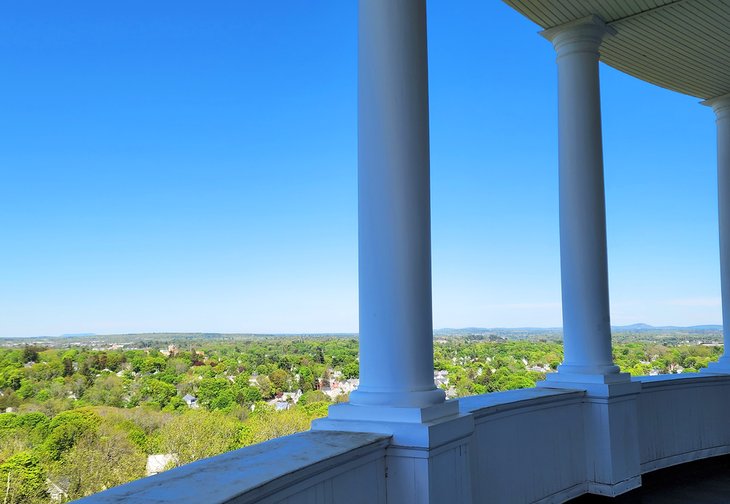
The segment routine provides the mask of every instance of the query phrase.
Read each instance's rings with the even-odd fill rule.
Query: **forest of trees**
[[[332,394],[333,386],[358,377],[358,347],[356,338],[291,338],[226,340],[202,339],[131,349],[115,345],[108,348],[21,346],[0,348],[0,466],[0,499],[4,504],[49,502],[52,496],[59,501],[75,499],[144,476],[149,454],[169,454],[168,468],[309,428],[312,419],[324,416],[331,401],[347,401],[347,394]],[[434,369],[440,372],[440,385],[453,397],[531,387],[562,361],[562,344],[550,341],[494,341],[464,337],[453,337],[436,340]],[[721,354],[722,346],[673,345],[645,342],[614,345],[615,362],[624,370],[638,375],[696,371]],[[183,398],[195,397],[194,406]],[[284,401],[286,408],[275,407]]]

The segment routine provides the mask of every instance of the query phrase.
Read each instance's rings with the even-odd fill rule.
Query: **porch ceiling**
[[[618,33],[614,36],[605,38],[601,48],[601,61],[625,73],[659,86],[703,99],[707,99],[730,93],[730,1],[726,0],[503,0],[507,4],[542,27],[551,28],[593,14],[598,15]]]

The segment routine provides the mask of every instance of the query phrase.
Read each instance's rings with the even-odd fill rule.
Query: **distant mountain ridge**
[[[665,330],[680,331],[721,331],[724,327],[718,324],[713,324],[689,326],[654,326],[642,323],[633,324],[624,326],[612,326],[612,331],[653,331],[660,330],[667,331]]]
[[[101,341],[117,340],[124,341],[130,339],[168,340],[179,339],[215,339],[305,337],[358,337],[358,333],[344,333],[340,332],[320,333],[303,332],[299,333],[207,333],[193,332],[189,333],[171,332],[156,332],[151,333],[102,334],[90,333],[71,333],[54,336],[16,337],[0,337],[0,340],[42,340],[46,341],[61,340],[77,340],[89,341],[97,339]],[[529,339],[533,337],[542,335],[550,339],[561,339],[563,327],[465,327],[463,328],[442,328],[434,330],[433,337],[481,335],[485,336],[489,335],[504,338]],[[613,334],[649,334],[659,332],[665,333],[669,332],[691,334],[701,336],[706,333],[722,333],[723,327],[718,324],[712,324],[688,326],[653,326],[644,322],[620,326],[611,326]]]
[[[502,332],[506,333],[529,332],[562,332],[562,327],[519,327],[515,328],[497,327],[488,328],[480,327],[468,327],[466,328],[442,328],[434,331],[434,335],[445,335],[476,334],[488,332]],[[662,331],[699,332],[710,331],[722,331],[723,326],[713,324],[689,326],[654,326],[643,323],[637,323],[633,324],[620,326],[611,326],[612,332],[639,332]]]

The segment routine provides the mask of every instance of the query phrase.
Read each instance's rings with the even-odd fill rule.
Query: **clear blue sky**
[[[0,4],[0,337],[86,332],[201,331],[240,332],[320,332],[357,330],[356,181],[356,4],[355,0],[157,1],[10,1]],[[431,121],[434,327],[560,326],[556,124],[556,73],[552,46],[536,34],[539,28],[500,2],[479,0],[428,2]],[[699,100],[660,89],[601,66],[612,323],[695,324],[720,322],[714,115]]]

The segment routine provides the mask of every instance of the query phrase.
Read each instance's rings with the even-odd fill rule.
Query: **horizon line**
[[[56,335],[0,336],[0,339],[26,339],[91,337],[126,336],[153,335],[171,335],[175,334],[186,335],[221,335],[278,336],[359,336],[359,332],[343,331],[334,331],[314,332],[310,331],[300,332],[246,332],[190,331],[144,331],[136,332],[96,333],[89,332],[69,333],[64,333]],[[434,335],[444,332],[455,331],[563,331],[563,326],[500,326],[490,327],[467,326],[463,327],[444,327],[432,330]],[[640,329],[691,329],[704,328],[723,329],[723,324],[704,324],[682,325],[669,324],[665,325],[656,325],[641,323],[619,325],[611,325],[611,330]]]

